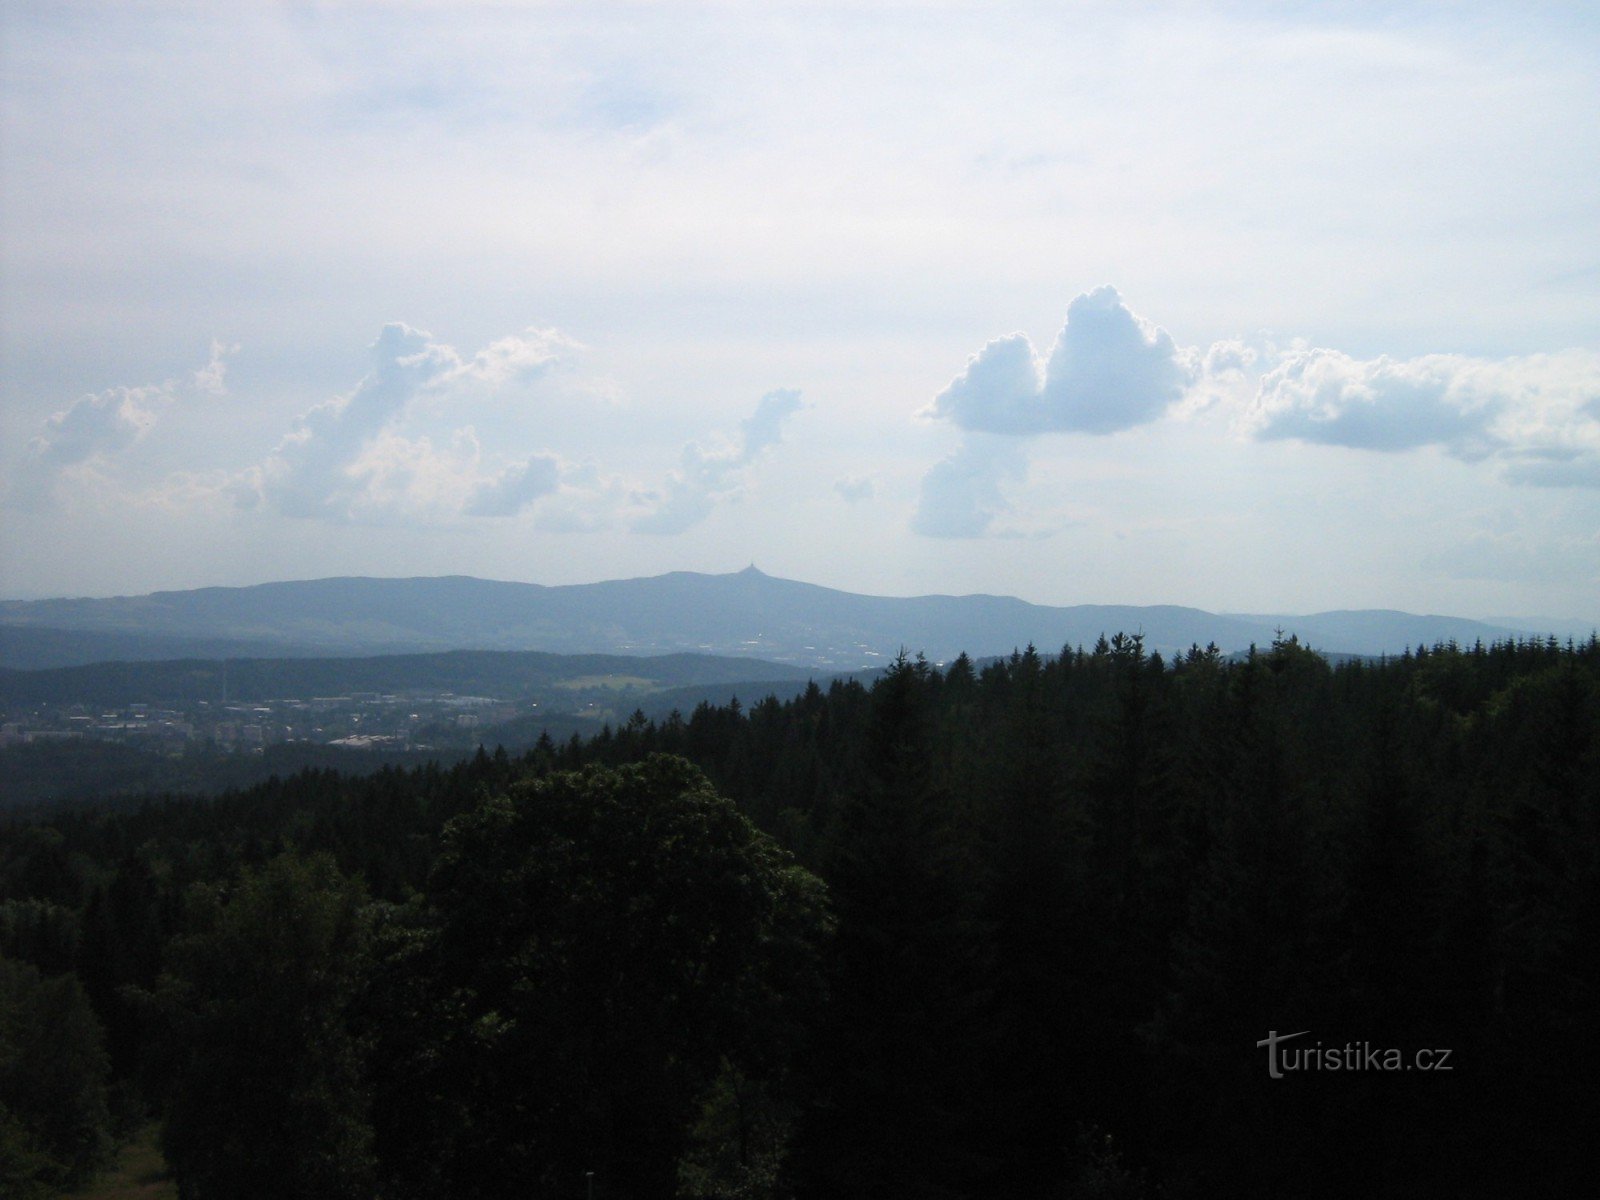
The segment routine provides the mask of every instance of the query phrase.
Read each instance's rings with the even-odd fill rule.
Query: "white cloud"
[[[454,431],[441,447],[428,435],[409,438],[387,429],[366,445],[345,471],[353,485],[340,516],[347,520],[370,523],[447,520],[460,514],[476,486],[481,456],[477,439],[471,427]]]
[[[636,492],[632,500],[643,509],[629,525],[635,532],[668,535],[680,533],[703,521],[719,503],[736,498],[745,480],[748,468],[767,449],[780,442],[783,423],[803,406],[799,391],[780,389],[763,395],[754,413],[742,422],[739,442],[709,450],[692,441],[684,447],[680,466],[661,489]]]
[[[1267,334],[1217,341],[1204,351],[1177,346],[1165,332],[1129,311],[1113,288],[1104,287],[1076,298],[1048,360],[1042,362],[1025,335],[1013,334],[990,342],[920,415],[947,419],[965,432],[958,450],[927,470],[911,528],[919,534],[942,537],[1009,536],[1038,522],[1035,498],[1021,488],[1028,467],[1018,447],[1024,438],[1047,432],[1107,433],[1174,417],[1180,430],[1212,411],[1231,424],[1235,436],[1254,442],[1298,441],[1394,455],[1432,447],[1464,463],[1491,462],[1506,483],[1551,488],[1600,489],[1600,353],[1587,350],[1497,359],[1450,355],[1367,359]]]
[[[1306,343],[1297,339],[1282,347],[1271,335],[1259,333],[1250,337],[1227,339],[1213,343],[1200,357],[1197,379],[1182,403],[1174,409],[1175,414],[1190,416],[1214,407],[1222,407],[1235,412],[1244,410],[1251,404],[1259,387],[1262,374],[1291,353],[1306,350]]]
[[[1023,436],[1053,431],[1106,433],[1144,425],[1166,416],[1192,418],[1210,409],[1232,414],[1235,431],[1254,441],[1290,440],[1391,454],[1434,447],[1463,462],[1493,461],[1510,484],[1566,488],[1600,488],[1600,352],[1577,350],[1496,360],[1444,354],[1363,360],[1335,350],[1264,334],[1215,342],[1205,351],[1177,346],[1167,334],[1127,309],[1114,289],[1105,286],[1075,299],[1047,362],[1039,359],[1025,334],[1013,334],[990,342],[922,414],[948,419],[964,430]],[[1000,480],[1017,473],[964,443],[957,453],[929,471],[914,529],[967,536],[996,531]]]
[[[469,427],[453,431],[451,448],[438,451],[428,437],[406,438],[397,429],[418,398],[477,388],[493,393],[513,383],[525,383],[554,368],[579,346],[554,330],[535,330],[498,340],[469,359],[402,322],[386,325],[371,348],[372,367],[351,392],[308,409],[263,463],[238,477],[233,492],[240,508],[264,503],[285,516],[352,520],[404,513],[512,516],[548,490],[544,457],[535,456],[484,474],[477,439]]]
[[[1433,445],[1445,446],[1458,457],[1478,459],[1488,453],[1487,429],[1501,400],[1494,394],[1463,385],[1460,361],[1444,355],[1399,362],[1384,358],[1363,362],[1335,350],[1311,349],[1291,354],[1262,377],[1246,426],[1260,440],[1288,438],[1366,450],[1403,451]]]
[[[81,463],[94,456],[109,456],[128,448],[145,435],[157,420],[157,409],[171,402],[171,385],[136,388],[117,387],[97,394],[85,396],[47,419],[42,433],[29,444],[29,460],[50,468],[61,468]]]
[[[1600,487],[1600,354],[1586,351],[1491,360],[1452,355],[1432,355],[1406,360],[1358,360],[1337,351],[1299,347],[1285,353],[1262,373],[1256,393],[1240,414],[1239,428],[1261,440],[1286,439],[1392,453],[1434,446],[1463,461],[1492,460],[1502,465],[1506,482],[1548,487]]]
[[[463,510],[468,516],[508,517],[516,515],[533,502],[556,491],[560,485],[561,464],[554,455],[536,454],[519,463],[515,463],[505,468],[498,474],[481,482],[468,498]]]
[[[768,448],[781,442],[783,422],[803,407],[800,392],[792,389],[777,389],[762,396],[754,413],[741,422],[741,440],[735,465],[746,465]]]
[[[371,349],[372,368],[351,393],[309,408],[261,467],[258,476],[262,500],[284,515],[298,517],[347,517],[359,500],[363,482],[352,468],[357,457],[399,416],[421,388],[459,368],[459,360],[449,348],[435,345],[426,334],[396,322],[384,327]],[[380,469],[365,473],[385,478],[390,474]]]
[[[1027,336],[1019,333],[996,339],[969,360],[965,371],[935,398],[926,415],[947,419],[966,431],[1019,435],[1070,431],[1107,434],[1150,422],[1183,397],[1198,373],[1192,352],[1180,351],[1168,333],[1130,311],[1114,288],[1105,286],[1075,298],[1047,360],[1041,362]]]
[[[973,537],[1016,534],[1014,526],[1000,519],[1014,510],[1002,487],[1024,481],[1028,465],[1016,439],[1052,432],[1107,434],[1154,422],[1180,401],[1200,376],[1199,355],[1178,347],[1168,333],[1130,311],[1113,287],[1105,286],[1075,298],[1047,359],[1040,359],[1027,335],[1018,333],[993,340],[969,360],[966,368],[920,415],[949,420],[965,433],[958,450],[926,472],[911,527],[915,533],[935,537]]]
[[[614,526],[617,514],[628,502],[628,487],[620,478],[602,474],[593,463],[562,466],[557,489],[540,498],[533,515],[533,525],[539,531],[553,533],[596,533]]]
[[[536,329],[496,341],[468,359],[425,333],[396,322],[385,327],[371,349],[371,368],[351,392],[308,409],[263,462],[234,476],[226,490],[238,508],[267,507],[284,516],[381,524],[410,518],[435,523],[465,518],[512,518],[526,514],[539,530],[592,532],[622,524],[639,533],[678,534],[703,520],[718,504],[738,497],[751,465],[781,439],[784,422],[803,406],[798,391],[779,390],[764,394],[733,440],[707,448],[694,441],[684,446],[679,467],[654,489],[602,474],[594,464],[572,464],[548,449],[488,455],[471,425],[451,430],[446,440],[407,431],[419,418],[442,408],[500,400],[506,390],[542,376],[571,360],[582,347],[556,330]],[[548,391],[570,405],[597,401],[581,388],[575,392]],[[601,382],[598,399],[610,404],[609,386]]]
[[[148,435],[168,409],[178,401],[181,389],[178,381],[170,380],[157,384],[134,387],[115,387],[83,397],[46,417],[31,440],[5,492],[10,503],[31,511],[50,506],[57,499],[67,476],[85,483],[91,476],[104,485],[114,485],[114,464]],[[214,342],[209,363],[192,373],[190,390],[220,394],[227,349]]]
[[[227,345],[213,338],[208,364],[195,370],[191,377],[194,389],[202,394],[220,397],[228,394],[225,379],[227,366],[226,355],[239,352],[241,345]]]
[[[370,367],[351,391],[305,409],[265,457],[245,469],[226,470],[197,459],[142,488],[109,467],[114,458],[144,437],[180,389],[174,382],[146,388],[118,388],[83,398],[45,420],[7,490],[14,508],[32,510],[49,501],[63,472],[73,473],[78,493],[172,514],[219,504],[283,517],[379,526],[525,517],[530,528],[545,532],[588,532],[624,528],[644,533],[677,533],[702,521],[719,504],[739,498],[753,465],[782,438],[784,425],[803,405],[797,390],[766,392],[732,438],[684,445],[679,466],[655,488],[604,472],[592,462],[574,463],[549,448],[516,444],[529,421],[507,401],[527,399],[526,385],[572,363],[583,347],[554,329],[534,329],[495,341],[469,357],[404,323],[391,323],[370,346]],[[536,393],[549,412],[565,408],[569,417],[597,404],[611,410],[618,400],[614,383],[568,370]],[[236,348],[213,341],[209,362],[186,376],[183,389],[194,394],[226,395],[226,356]],[[496,427],[489,451],[472,424],[457,424],[462,411],[485,413]]]
[[[972,538],[997,532],[996,521],[1012,511],[1013,506],[1002,493],[1002,484],[1007,481],[1020,482],[1026,476],[1026,460],[1020,447],[1014,440],[968,433],[955,453],[934,465],[924,476],[917,508],[910,523],[913,531],[924,536],[946,538]]]
[[[550,371],[567,357],[583,349],[582,345],[554,329],[530,328],[523,333],[499,339],[480,351],[469,361],[462,363],[449,378],[448,382],[471,380],[492,388],[515,382],[527,382]]]

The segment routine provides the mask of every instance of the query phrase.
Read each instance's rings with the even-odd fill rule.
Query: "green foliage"
[[[367,1195],[372,1162],[359,1047],[349,1030],[349,1009],[366,969],[367,922],[363,889],[341,876],[329,857],[283,855],[243,873],[233,885],[196,888],[190,895],[192,929],[171,946],[171,970],[155,1000],[167,1024],[176,1067],[162,1146],[185,1200],[243,1200],[272,1197],[320,1200]]]
[[[863,784],[844,801],[827,871],[840,918],[829,971],[829,1004],[819,1042],[809,1064],[813,1099],[797,1165],[802,1195],[879,1194],[920,1197],[960,1195],[978,1170],[971,1139],[965,1136],[983,1099],[974,1060],[980,1055],[986,948],[965,874],[951,797],[934,772],[934,675],[926,663],[900,657],[874,690],[865,739]]]
[[[414,1181],[437,1173],[440,1193],[462,1197],[558,1194],[590,1171],[617,1195],[669,1195],[697,1103],[728,1061],[769,1077],[782,1068],[788,1027],[815,988],[815,945],[827,926],[821,887],[682,759],[655,755],[638,764],[524,781],[451,822],[427,891],[433,927],[397,940],[397,957],[426,978],[408,1031],[391,1020],[388,1041],[418,1097],[380,1108],[380,1138],[398,1154],[396,1187],[427,1195]],[[380,1093],[394,1097],[401,1078]]]
[[[78,979],[70,974],[47,979],[30,966],[0,958],[0,1195],[44,1194],[81,1184],[105,1161],[112,1147],[106,1085],[108,1069],[99,1028]]]
[[[727,1062],[701,1103],[700,1111],[678,1165],[678,1200],[780,1200],[791,1195],[785,1172],[797,1115],[794,1105],[776,1096],[771,1080],[750,1076]]]

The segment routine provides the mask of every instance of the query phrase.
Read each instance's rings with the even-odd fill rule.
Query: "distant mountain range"
[[[896,598],[861,595],[768,576],[753,567],[731,575],[678,574],[557,587],[456,577],[394,579],[345,578],[169,592],[133,597],[0,602],[0,666],[32,670],[114,660],[354,656],[429,653],[450,650],[532,650],[568,654],[653,655],[691,653],[755,658],[828,672],[880,665],[902,648],[942,661],[964,651],[976,657],[1004,654],[1030,643],[1051,653],[1119,632],[1141,633],[1148,648],[1168,653],[1213,642],[1226,653],[1270,643],[1280,630],[1326,653],[1378,655],[1442,641],[1463,643],[1580,632],[1374,609],[1297,615],[1217,614],[1179,606],[1045,606],[989,595]]]

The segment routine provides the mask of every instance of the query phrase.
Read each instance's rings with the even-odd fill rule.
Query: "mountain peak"
[[[738,577],[748,579],[763,579],[768,578],[765,573],[759,570],[752,561],[746,568],[736,573]]]

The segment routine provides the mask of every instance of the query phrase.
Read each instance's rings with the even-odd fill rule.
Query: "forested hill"
[[[878,679],[608,728],[596,737],[357,778],[312,771],[209,801],[171,800],[124,811],[80,809],[4,829],[0,862],[0,1195],[47,1194],[90,1176],[116,1134],[155,1114],[184,1195],[493,1198],[582,1195],[591,1176],[597,1198],[1114,1197],[1569,1196],[1592,1172],[1600,1090],[1600,644],[1510,643],[1332,664],[1289,639],[1235,661],[1199,650],[1168,660],[1119,635],[1086,651],[934,666],[901,658]]]
[[[1490,642],[1518,634],[1551,632],[1498,627],[1459,618],[1375,611],[1301,616],[1221,615],[1178,606],[1044,606],[998,596],[866,596],[769,576],[753,568],[731,575],[680,572],[649,578],[553,587],[458,577],[401,579],[346,578],[152,594],[148,596],[0,602],[0,666],[39,668],[124,659],[386,654],[467,649],[534,650],[563,653],[655,654],[689,652],[755,657],[822,669],[851,669],[880,664],[903,647],[943,662],[963,652],[979,657],[1000,654],[1031,644],[1051,650],[1088,645],[1118,630],[1142,632],[1147,648],[1167,652],[1214,643],[1227,653],[1269,643],[1281,632],[1325,652],[1387,654],[1435,641]]]
[[[562,655],[537,652],[456,651],[423,655],[379,655],[350,658],[264,658],[112,662],[30,671],[0,668],[0,705],[32,703],[97,703],[210,701],[252,702],[289,696],[307,697],[356,691],[393,693],[450,692],[512,700],[541,695],[586,678],[628,678],[651,690],[730,684],[751,680],[806,681],[815,672],[765,661],[690,654],[652,656]]]

